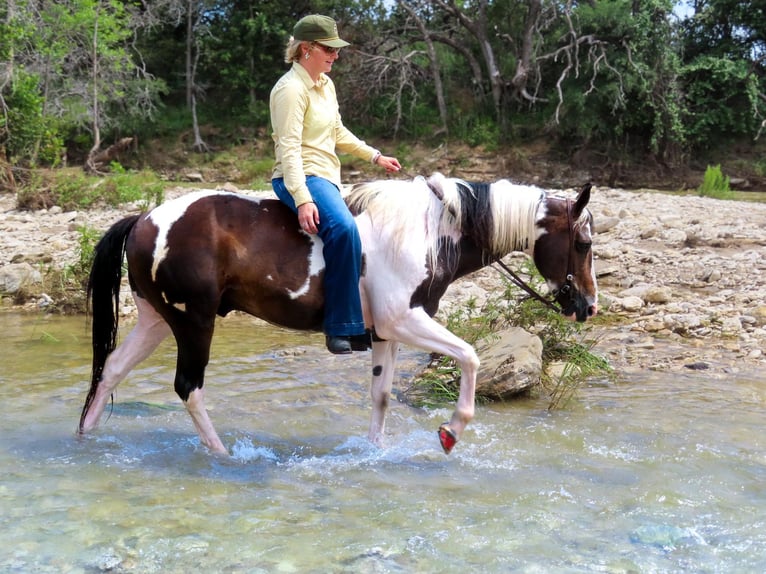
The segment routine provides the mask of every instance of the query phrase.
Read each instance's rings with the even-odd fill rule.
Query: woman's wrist
[[[380,151],[376,150],[372,157],[371,162],[371,163],[375,165],[378,161],[379,159],[382,155]]]

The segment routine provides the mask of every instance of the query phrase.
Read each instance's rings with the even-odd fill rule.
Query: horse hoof
[[[448,423],[446,422],[439,426],[438,433],[440,442],[445,454],[450,454],[458,440],[454,431],[450,428]]]

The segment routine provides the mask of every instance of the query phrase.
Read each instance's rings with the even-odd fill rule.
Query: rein
[[[502,270],[497,270],[503,275],[502,271],[506,273],[506,278],[520,288],[527,292],[531,296],[548,307],[557,312],[561,312],[561,308],[555,302],[554,298],[546,298],[544,297],[520,277],[501,260],[498,258],[495,262]]]

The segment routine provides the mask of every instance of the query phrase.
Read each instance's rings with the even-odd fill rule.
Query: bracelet
[[[381,152],[376,150],[371,160],[372,165],[373,164],[376,164],[378,160],[381,156],[382,155]]]

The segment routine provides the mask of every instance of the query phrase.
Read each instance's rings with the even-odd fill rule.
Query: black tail
[[[108,356],[115,349],[118,329],[118,312],[120,287],[122,276],[122,263],[128,236],[141,215],[134,215],[125,218],[114,224],[99,241],[95,248],[95,252],[87,287],[87,302],[92,315],[92,339],[93,355],[91,383],[80,418],[79,429],[82,433],[85,418],[90,407],[101,379],[104,366]]]

